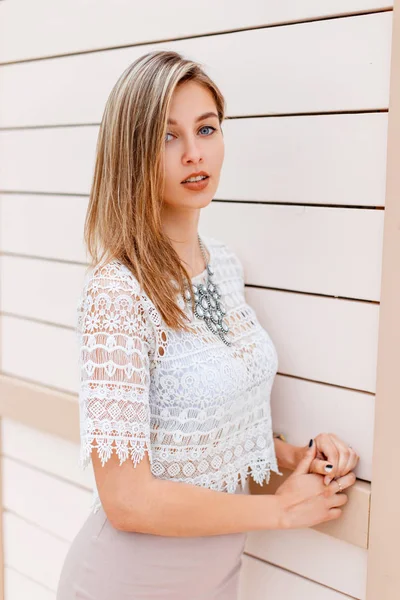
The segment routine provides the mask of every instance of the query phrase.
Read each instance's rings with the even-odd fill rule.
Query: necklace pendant
[[[198,237],[201,249],[206,265],[207,280],[206,285],[202,283],[198,285],[192,283],[192,287],[195,304],[194,313],[196,317],[204,320],[208,328],[224,342],[228,347],[233,344],[225,337],[229,330],[229,326],[223,321],[226,311],[224,304],[220,300],[221,296],[218,287],[212,279],[214,272],[206,257],[202,242],[199,236]],[[191,297],[190,291],[186,289],[184,295],[186,302],[191,302]]]

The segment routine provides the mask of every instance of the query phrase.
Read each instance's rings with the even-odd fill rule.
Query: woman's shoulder
[[[148,339],[153,336],[153,325],[158,323],[159,319],[154,305],[141,288],[138,281],[130,269],[118,259],[112,259],[105,263],[95,265],[88,268],[85,275],[83,284],[77,305],[77,333],[82,330],[85,319],[94,320],[98,323],[104,321],[107,329],[124,328],[129,332],[134,327],[135,323],[139,323],[143,334],[147,331]]]
[[[118,291],[118,290],[136,292],[139,296],[142,291],[139,282],[131,270],[123,263],[118,259],[111,259],[109,261],[91,266],[87,269],[84,280],[84,289],[90,287],[108,289]]]
[[[201,239],[204,241],[205,245],[216,252],[223,254],[235,254],[235,252],[232,244],[221,239],[210,235],[200,235]]]
[[[238,253],[230,242],[226,242],[213,236],[203,235],[201,238],[209,249],[211,255],[210,259],[211,265],[214,259],[215,261],[215,265],[218,269],[218,265],[228,269],[230,274],[243,278],[244,274],[243,265]]]

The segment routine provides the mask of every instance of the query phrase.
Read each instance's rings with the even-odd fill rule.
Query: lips
[[[208,173],[204,171],[199,171],[201,172],[193,173],[191,174],[186,177],[181,183],[187,182],[187,179],[190,179],[191,177],[204,176],[209,177],[209,175]]]

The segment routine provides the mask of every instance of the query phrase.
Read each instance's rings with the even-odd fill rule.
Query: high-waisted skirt
[[[59,579],[56,600],[143,600],[147,599],[172,600],[237,600],[240,573],[247,532],[197,537],[173,537],[116,530],[110,523],[102,507],[95,513],[90,513],[69,548]],[[235,493],[248,493],[247,480],[243,489],[239,484]]]

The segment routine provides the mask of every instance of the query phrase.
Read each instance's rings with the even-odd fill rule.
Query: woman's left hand
[[[329,433],[321,433],[314,438],[314,442],[317,450],[316,457],[311,464],[310,472],[325,475],[324,482],[327,486],[332,479],[340,477],[354,470],[359,460],[359,457],[353,448],[338,438],[335,434]],[[332,469],[326,469],[326,465],[332,465]]]

